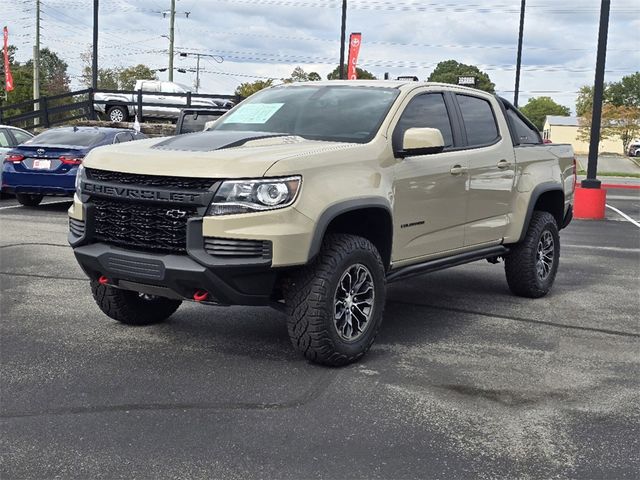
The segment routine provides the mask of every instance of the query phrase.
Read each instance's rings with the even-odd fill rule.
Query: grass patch
[[[621,177],[636,178],[640,178],[640,173],[615,172],[597,172],[597,177]],[[581,169],[577,171],[577,175],[587,175],[587,171]]]

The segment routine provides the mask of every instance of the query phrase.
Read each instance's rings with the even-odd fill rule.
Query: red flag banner
[[[5,82],[5,89],[8,93],[14,89],[12,75],[10,69],[8,51],[8,30],[6,26],[4,28],[4,45],[3,52],[4,60]]]
[[[357,73],[356,69],[357,63],[361,42],[362,37],[361,33],[351,33],[349,43],[349,50],[348,63],[347,78],[350,80],[357,80]]]

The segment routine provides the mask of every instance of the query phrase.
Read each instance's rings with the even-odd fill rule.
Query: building
[[[543,132],[543,138],[550,140],[555,143],[567,143],[572,144],[575,154],[588,154],[589,147],[589,143],[578,139],[579,117],[573,116],[546,116]],[[614,138],[602,140],[599,145],[599,153],[612,153],[624,155],[622,139],[615,137]]]

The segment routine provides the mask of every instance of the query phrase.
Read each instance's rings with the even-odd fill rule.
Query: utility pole
[[[526,0],[521,0],[521,8],[520,17],[519,32],[517,54],[516,73],[515,84],[514,101],[514,105],[517,109],[518,103],[520,80],[522,53],[523,36],[524,24],[525,6]]]
[[[340,65],[339,69],[340,79],[343,80],[345,79],[345,66],[344,62],[345,58],[345,50],[346,28],[347,0],[343,0],[342,5],[341,35],[340,46]]]
[[[171,83],[173,80],[173,67],[174,45],[174,40],[175,10],[175,0],[171,0],[170,23],[170,28],[169,39],[170,43],[169,48],[169,54],[168,79]]]
[[[36,29],[35,44],[33,48],[33,99],[37,101],[40,97],[40,67],[40,0],[36,0]],[[39,103],[34,103],[34,111],[39,111]],[[34,125],[38,126],[38,118],[34,118]]]
[[[93,0],[93,42],[92,65],[92,81],[91,85],[94,90],[97,89],[98,69],[98,22],[99,0]]]
[[[196,56],[197,61],[196,62],[196,70],[195,68],[196,76],[196,92],[197,94],[199,89],[200,83],[199,77],[200,67],[200,57],[207,57],[211,58],[218,63],[222,63],[224,60],[222,56],[216,55],[200,53],[192,52],[180,52],[180,57]],[[193,69],[178,69],[179,72],[184,72],[189,71],[193,72]]]

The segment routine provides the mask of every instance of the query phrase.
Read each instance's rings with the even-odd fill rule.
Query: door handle
[[[451,166],[450,173],[453,175],[459,175],[463,173],[467,170],[467,166],[455,165],[452,168]]]
[[[504,159],[501,159],[497,164],[497,168],[503,170],[501,169],[506,169],[510,167],[511,167],[511,163]]]

